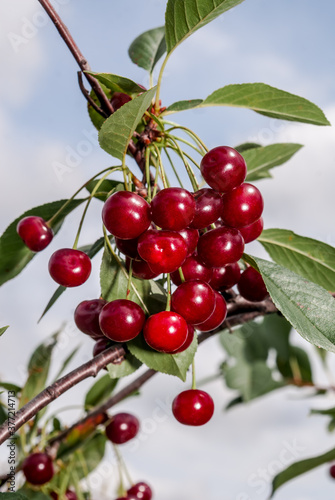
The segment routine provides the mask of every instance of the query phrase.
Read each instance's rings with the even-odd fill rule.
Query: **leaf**
[[[288,358],[283,358],[278,355],[277,358],[277,366],[279,371],[285,378],[308,382],[312,382],[312,370],[309,358],[306,352],[302,349],[296,346],[289,346],[289,354]]]
[[[0,425],[1,425],[8,419],[8,415],[7,412],[2,405],[1,403],[0,405]]]
[[[125,358],[122,362],[118,364],[114,363],[110,363],[107,367],[108,372],[110,379],[117,379],[122,378],[131,374],[135,372],[142,364],[139,360],[130,353],[127,353]]]
[[[165,27],[164,26],[156,28],[147,31],[138,36],[131,44],[128,51],[131,61],[137,65],[152,73],[155,66],[166,50],[165,35]]]
[[[105,179],[101,184],[98,189],[98,192],[93,196],[96,198],[101,200],[102,201],[106,201],[106,200],[113,190],[121,190],[116,188],[122,186],[122,190],[124,189],[124,185],[120,183],[120,181]],[[86,189],[91,193],[95,187],[98,182],[100,182],[100,179],[95,179],[97,180],[93,180],[86,185]]]
[[[97,434],[91,438],[82,445],[75,453],[75,460],[73,460],[73,468],[71,469],[74,473],[78,475],[79,479],[86,478],[89,473],[90,473],[99,465],[103,458],[105,453],[106,438],[104,434]]]
[[[143,88],[131,80],[127,78],[118,75],[107,73],[97,73],[88,71],[87,73],[93,76],[108,89],[113,92],[118,92],[125,93],[131,96],[137,96],[138,94],[143,92]]]
[[[84,404],[85,408],[85,412],[89,410],[93,407],[104,401],[113,391],[117,384],[118,379],[111,379],[107,373],[100,378],[93,384],[89,390],[86,395]]]
[[[98,131],[101,127],[106,118],[96,111],[90,103],[88,103],[87,107],[89,116],[93,124]],[[100,82],[100,85],[104,92],[108,98],[110,100],[112,96],[112,91],[106,87]],[[90,95],[94,102],[100,107],[100,102],[95,93],[94,90],[91,90]]]
[[[244,0],[169,0],[167,4],[165,20],[166,39],[167,51],[169,53],[180,43],[193,33],[213,20],[223,13],[241,3]]]
[[[143,363],[150,368],[169,375],[175,375],[185,382],[187,371],[193,360],[197,347],[197,336],[195,335],[191,345],[183,352],[176,354],[167,354],[156,351],[150,348],[145,341],[141,334],[133,340],[127,343],[130,352],[135,356]]]
[[[269,254],[274,261],[307,279],[323,287],[327,290],[335,292],[335,248],[320,241],[305,237],[299,236],[292,231],[281,229],[268,229],[263,231],[258,240]]]
[[[108,118],[106,119],[101,128],[99,134],[99,142],[101,147],[108,153],[120,160],[122,160],[132,136],[143,115],[151,103],[157,88],[155,87],[146,92],[142,92],[142,94],[125,104]]]
[[[245,150],[246,151],[256,148],[262,147],[261,144],[255,143],[251,143],[247,142],[234,147],[236,148],[233,148],[238,151],[238,152],[242,154]]]
[[[61,442],[57,452],[57,458],[61,458],[63,460],[67,457],[71,457],[75,451],[79,448],[83,446],[85,441],[87,442],[96,432],[97,427],[102,424],[106,421],[106,415],[103,413],[99,413],[96,415],[88,418],[82,423],[77,424],[69,433],[62,442]]]
[[[9,327],[9,325],[8,325],[4,327],[1,327],[0,330],[0,336],[2,336],[6,331]]]
[[[6,391],[15,392],[16,394],[21,392],[22,388],[21,387],[17,385],[12,383],[0,382],[0,387],[4,388]]]
[[[323,410],[316,409],[312,409],[310,412],[310,414],[315,414],[324,415],[328,416],[335,417],[335,407],[333,407],[329,409],[321,409]]]
[[[164,112],[164,114],[175,113],[173,112],[178,112],[190,109],[193,109],[201,105],[203,101],[202,99],[195,99],[191,100],[185,100],[176,102],[169,106]]]
[[[19,489],[16,493],[10,493],[11,497],[7,499],[10,500],[21,500],[22,498],[32,500],[50,500],[50,497],[40,491],[35,490],[25,487]],[[4,500],[6,500],[5,497]]]
[[[243,152],[243,156],[247,164],[247,174],[246,181],[249,182],[265,178],[271,178],[272,176],[269,171],[269,170],[286,162],[298,151],[301,149],[302,145],[290,143],[279,143],[263,147],[251,148]]]
[[[36,254],[28,249],[16,232],[16,226],[21,219],[29,215],[34,215],[42,217],[46,221],[50,219],[64,204],[67,200],[62,200],[36,207],[27,211],[10,224],[0,238],[0,285],[13,278],[20,273]],[[84,199],[72,200],[56,220],[53,229],[55,234],[58,232],[66,216],[82,203]]]

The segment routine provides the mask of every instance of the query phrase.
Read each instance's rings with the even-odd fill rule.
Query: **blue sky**
[[[227,413],[221,411],[231,396],[220,381],[207,386],[216,401],[215,418],[204,428],[195,430],[178,426],[167,409],[171,398],[183,388],[182,382],[158,375],[143,391],[142,397],[121,406],[137,413],[144,423],[144,430],[138,442],[125,447],[124,455],[135,477],[146,479],[154,485],[157,500],[203,500],[266,500],[268,490],[268,476],[285,462],[327,450],[332,446],[333,438],[324,432],[324,420],[307,416],[310,407],[335,405],[332,397],[324,401],[303,398],[292,388]],[[114,163],[106,153],[99,150],[76,80],[77,67],[51,23],[45,21],[36,0],[2,0],[0,8],[0,59],[2,71],[0,82],[0,150],[3,192],[1,197],[0,232],[27,208],[71,195],[92,173]],[[225,84],[261,81],[307,98],[322,107],[330,121],[335,122],[335,33],[333,28],[335,5],[333,1],[246,0],[242,4],[195,34],[176,50],[167,66],[162,91],[163,104],[169,104],[179,99],[204,97]],[[210,148],[222,144],[233,145],[252,139],[267,144],[274,142],[301,142],[306,147],[286,165],[274,170],[274,179],[258,183],[265,197],[265,226],[290,228],[301,234],[335,244],[334,215],[335,154],[333,129],[275,121],[245,110],[215,108],[183,113],[173,118],[193,127]],[[58,357],[65,357],[72,345],[83,344],[73,366],[89,359],[92,344],[73,329],[72,313],[78,302],[99,294],[98,260],[89,282],[79,289],[68,291],[38,326],[36,321],[55,287],[46,270],[50,253],[63,245],[71,247],[80,213],[75,213],[51,246],[28,266],[24,273],[0,290],[0,323],[12,325],[2,339],[0,377],[22,383],[25,362],[32,349],[64,321],[69,322]],[[128,60],[127,47],[140,32],[163,24],[165,1],[157,0],[112,2],[108,1],[62,0],[57,2],[61,14],[93,70],[124,75],[144,85],[148,84],[146,73]],[[277,499],[314,500],[322,496],[323,500],[333,499],[335,485],[327,477],[326,468],[320,469],[290,484],[277,494]],[[198,352],[198,370],[200,379],[213,373],[224,356],[214,338]],[[113,498],[114,480],[102,470],[91,480],[97,498]],[[99,236],[101,207],[97,202],[88,218],[81,243],[89,243]],[[74,167],[60,179],[55,172],[55,162],[64,162],[69,151],[79,151],[84,140],[86,149]],[[81,402],[83,392],[91,385],[90,381],[57,402],[53,408]],[[13,35],[26,35],[30,36],[14,50]],[[313,357],[319,383],[325,383],[318,360]],[[76,413],[67,412],[63,416],[71,423]],[[251,251],[264,255],[256,243]],[[107,464],[114,463],[110,454]],[[314,348],[307,346],[312,356]]]

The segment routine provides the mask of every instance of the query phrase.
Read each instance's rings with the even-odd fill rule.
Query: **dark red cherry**
[[[191,344],[193,340],[194,336],[195,330],[193,326],[188,324],[188,332],[186,340],[182,346],[180,348],[173,352],[173,354],[176,354],[185,351]]]
[[[223,298],[221,294],[215,291],[215,306],[213,312],[207,320],[200,324],[196,325],[196,329],[203,332],[211,331],[219,327],[224,321],[226,317],[227,313],[227,307],[225,299]]]
[[[138,500],[139,497],[132,495],[130,495],[126,494],[128,495],[124,497],[120,497],[117,499],[115,500]]]
[[[123,254],[132,259],[138,259],[139,257],[137,249],[138,239],[139,238],[131,239],[127,240],[114,237],[116,246]]]
[[[264,204],[262,196],[259,190],[253,185],[248,183],[244,183],[233,190],[227,193],[222,196],[223,204],[223,208],[221,216],[222,222],[228,226],[238,228],[248,226],[258,220],[262,215]]]
[[[101,311],[99,317],[100,328],[106,337],[116,342],[126,342],[136,337],[142,329],[145,322],[145,315],[141,307],[133,301],[125,299],[118,299],[106,304]]]
[[[230,191],[244,182],[247,172],[247,168],[244,158],[233,148],[225,146],[219,146],[209,151],[203,158],[200,165],[202,175],[209,186],[215,190],[221,192],[225,192]]]
[[[106,435],[109,440],[115,444],[123,444],[134,438],[137,434],[139,430],[139,422],[137,418],[133,415],[128,413],[118,413],[112,417],[111,421],[106,427]]]
[[[208,188],[204,188],[194,193],[194,197],[196,204],[195,215],[190,225],[191,228],[200,229],[206,228],[208,226],[217,221],[217,220],[221,215],[223,204],[221,196],[218,192]]]
[[[26,480],[30,483],[34,485],[41,485],[46,483],[50,481],[54,475],[54,471],[53,462],[49,455],[45,453],[34,453],[25,458],[22,464],[22,470],[25,476]]]
[[[263,230],[263,219],[261,216],[257,221],[247,226],[239,228],[239,230],[241,233],[245,242],[245,244],[249,243],[257,239],[261,234]]]
[[[102,309],[106,303],[108,302],[102,299],[95,299],[91,300],[82,301],[76,308],[74,314],[74,320],[76,325],[79,330],[95,339],[104,338],[104,336],[100,328],[99,321],[99,315]]]
[[[74,287],[82,285],[89,277],[91,272],[91,261],[87,254],[79,250],[68,248],[64,248],[53,253],[49,261],[49,272],[52,278],[60,285],[67,287]]]
[[[185,425],[196,426],[204,425],[212,418],[214,411],[214,403],[210,395],[204,391],[196,389],[192,389],[181,392],[174,400],[172,406],[172,411],[175,418],[181,423]]]
[[[219,290],[223,291],[233,287],[239,281],[241,273],[240,268],[237,262],[235,263],[227,265],[223,267],[212,268],[212,276],[209,282],[210,286],[215,290]]]
[[[128,496],[129,495],[133,495],[136,499],[141,500],[151,500],[152,498],[152,491],[150,487],[147,483],[143,482],[139,482],[135,484],[127,491]]]
[[[329,473],[332,478],[335,479],[335,465],[332,465],[329,469]]]
[[[139,257],[138,258],[137,260],[133,260],[132,265],[132,275],[137,278],[147,280],[153,279],[159,275],[159,273],[153,272],[149,266],[149,264],[145,261]],[[126,267],[128,271],[130,267],[130,260],[128,256],[126,259]]]
[[[214,291],[207,283],[197,280],[185,282],[178,286],[178,288],[173,292],[171,302],[172,309],[179,314],[190,324],[195,325],[204,322],[213,312],[215,304],[215,296]]]
[[[178,232],[162,230],[153,230],[149,229],[139,238],[138,247],[139,256],[146,261],[153,272],[158,274],[165,273],[170,273],[178,269],[186,259],[187,251],[187,245],[183,237],[177,233]]]
[[[186,341],[188,334],[188,326],[184,318],[175,312],[167,311],[163,311],[149,317],[145,324],[143,332],[145,340],[149,346],[158,351],[168,353],[173,353],[179,349]]]
[[[242,256],[244,249],[244,241],[242,235],[237,229],[228,227],[221,227],[208,231],[199,238],[198,247],[198,254],[207,267],[220,267],[237,262]]]
[[[93,357],[94,357],[100,354],[114,343],[105,337],[103,338],[101,338],[95,342],[93,349]]]
[[[199,238],[199,234],[198,230],[190,228],[185,229],[177,232],[185,239],[187,246],[187,257],[188,257],[193,254],[197,246],[197,245]]]
[[[77,500],[77,496],[75,492],[71,490],[66,490],[65,494],[65,498],[68,500]],[[50,495],[53,500],[58,500],[59,497],[57,493],[53,491],[49,493],[51,494]]]
[[[201,280],[207,282],[209,282],[212,276],[213,271],[212,268],[206,267],[198,255],[192,255],[185,260],[181,267],[185,281],[196,280]],[[171,273],[171,279],[175,285],[179,285],[182,283],[180,275],[179,270]]]
[[[147,230],[151,223],[150,206],[142,197],[135,193],[126,191],[120,191],[111,195],[104,204],[102,212],[103,223],[109,232],[118,238],[123,239],[134,239],[140,236],[143,232]]]
[[[240,295],[247,300],[254,302],[262,301],[269,295],[262,277],[260,273],[253,268],[249,266],[241,275],[240,279],[237,285]]]
[[[18,234],[25,244],[31,251],[36,252],[41,251],[47,247],[53,238],[53,230],[49,227],[44,219],[40,217],[36,216],[27,216],[19,221],[16,229]]]
[[[195,214],[195,201],[191,193],[184,189],[176,187],[161,189],[151,201],[152,218],[153,222],[162,229],[173,230],[177,231],[185,229],[193,219]]]
[[[114,92],[111,99],[111,103],[114,109],[114,111],[116,111],[121,107],[132,99],[130,96],[124,93],[118,92]]]

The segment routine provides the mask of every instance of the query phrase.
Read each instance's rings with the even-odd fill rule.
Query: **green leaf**
[[[15,494],[11,493],[10,492],[11,497],[7,499],[10,500],[19,500],[23,498],[25,499],[34,500],[50,500],[50,497],[40,491],[29,489],[31,488],[23,487],[18,490]],[[5,497],[4,500],[6,500]]]
[[[4,327],[1,327],[0,330],[0,336],[2,336],[6,331],[9,327],[9,325],[8,325]]]
[[[99,134],[99,142],[101,147],[108,153],[122,161],[124,155],[135,130],[145,112],[150,105],[156,91],[156,86],[145,93],[142,89],[142,94],[125,104],[108,118],[106,119],[101,128]]]
[[[67,200],[62,200],[36,207],[27,211],[10,224],[3,234],[0,239],[0,285],[13,278],[20,273],[36,254],[28,249],[16,232],[16,226],[21,219],[29,215],[41,216],[46,221],[50,219],[64,204]],[[82,203],[84,199],[72,200],[56,220],[53,229],[55,234],[58,232],[66,216]]]
[[[253,148],[244,151],[243,156],[247,164],[247,174],[246,181],[249,182],[265,178],[271,178],[272,176],[269,171],[269,170],[286,162],[298,151],[301,149],[302,145],[298,144],[283,143],[279,143],[263,147]]]
[[[108,89],[113,92],[119,92],[127,94],[131,96],[137,96],[138,94],[143,92],[143,88],[131,80],[127,78],[118,75],[106,73],[102,73],[86,72],[93,76]]]
[[[19,386],[15,384],[11,383],[1,382],[0,380],[0,387],[4,388],[7,391],[14,392],[17,394],[21,392],[22,388]]]
[[[8,419],[8,415],[6,410],[5,409],[2,405],[1,403],[0,406],[0,425],[1,425]]]
[[[239,145],[234,148],[235,149],[240,153],[242,154],[243,153],[246,151],[251,150],[255,148],[259,148],[262,147],[261,144],[255,143],[246,142]]]
[[[193,360],[197,347],[197,336],[195,335],[191,345],[183,352],[176,354],[167,354],[156,351],[150,348],[145,341],[141,334],[127,344],[129,351],[143,363],[150,368],[169,375],[175,375],[185,382],[187,371]]]
[[[125,358],[122,362],[118,364],[114,363],[110,363],[107,367],[108,372],[110,379],[117,379],[122,378],[131,374],[135,372],[143,364],[137,358],[130,353],[127,353]]]
[[[307,279],[318,284],[327,290],[335,292],[335,248],[322,242],[309,238],[300,236],[289,230],[277,229],[268,229],[263,231],[258,240],[269,254],[274,261]]]
[[[166,40],[168,54],[179,44],[194,32],[215,19],[223,13],[241,3],[244,0],[169,0],[167,4],[165,20]]]
[[[118,379],[113,379],[107,374],[100,378],[93,384],[89,390],[86,395],[84,404],[85,408],[85,412],[89,410],[105,400],[113,391],[117,384]]]
[[[328,416],[335,417],[335,407],[333,407],[329,409],[321,409],[323,410],[316,409],[312,409],[310,412],[310,414],[316,414]]]
[[[124,189],[124,185],[120,183],[120,181],[105,179],[101,184],[98,189],[98,192],[93,196],[98,199],[99,199],[104,202],[110,195],[113,190],[119,190],[121,189],[116,189],[122,186],[122,190]],[[100,182],[100,179],[95,179],[97,180],[93,180],[86,185],[86,189],[91,193],[95,187],[98,182]]]
[[[278,314],[272,314],[267,316],[263,319],[262,326],[262,331],[264,334],[263,339],[265,339],[269,347],[274,349],[277,351],[278,355],[285,359],[289,358],[289,352],[290,346],[289,341],[289,337],[292,327],[290,323],[286,320],[286,318]]]
[[[104,434],[97,434],[90,439],[84,442],[83,446],[78,449],[75,453],[73,463],[71,469],[74,473],[78,475],[79,479],[86,478],[89,473],[90,473],[99,465],[103,458],[105,453],[106,438]]]
[[[164,114],[166,114],[183,111],[195,108],[201,105],[203,101],[202,99],[195,99],[191,100],[185,100],[176,102],[169,106],[164,112]]]
[[[296,346],[290,346],[289,350],[289,354],[288,358],[283,358],[278,355],[277,358],[277,366],[279,371],[285,378],[308,382],[312,382],[312,370],[309,358],[306,352],[302,349]]]
[[[166,50],[165,35],[165,27],[163,26],[145,32],[138,36],[130,45],[128,52],[132,62],[148,71],[152,73],[155,66]]]

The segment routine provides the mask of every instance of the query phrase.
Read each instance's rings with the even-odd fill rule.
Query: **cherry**
[[[176,187],[161,189],[151,201],[152,217],[153,222],[162,229],[173,230],[177,231],[185,229],[193,219],[195,214],[195,201],[191,193],[184,189]]]
[[[183,282],[174,292],[172,295],[171,305],[173,310],[182,316],[188,323],[193,325],[204,322],[213,312],[215,304],[215,295],[213,289],[205,282],[197,280]]]
[[[335,465],[332,465],[329,469],[329,473],[331,477],[335,479]]]
[[[19,221],[16,229],[18,234],[28,248],[32,251],[37,252],[41,251],[47,247],[53,238],[53,231],[47,224],[43,218],[36,216],[27,216]]]
[[[65,494],[65,498],[68,500],[77,500],[77,496],[75,492],[71,490],[66,490]],[[57,493],[53,491],[50,494],[51,498],[53,498],[53,500],[58,500],[59,497]]]
[[[114,239],[115,241],[116,247],[125,255],[130,258],[135,259],[139,259],[138,251],[137,250],[138,238],[130,239],[126,240],[115,237]]]
[[[112,345],[112,342],[111,342],[105,337],[97,340],[93,348],[93,357],[94,357],[100,354],[105,350]]]
[[[237,229],[228,227],[220,227],[209,231],[204,234],[199,238],[198,247],[198,254],[205,264],[209,267],[220,267],[237,262],[242,256],[244,249],[244,241],[241,234]]]
[[[49,261],[49,272],[52,278],[60,285],[67,287],[74,287],[82,285],[89,277],[91,272],[91,261],[87,254],[79,250],[67,248],[60,249],[53,253]]]
[[[176,354],[185,351],[191,344],[193,340],[194,336],[195,329],[194,328],[192,325],[188,325],[188,332],[186,340],[182,346],[180,348],[173,352],[173,354]]]
[[[106,304],[101,311],[99,317],[100,328],[105,336],[111,340],[118,342],[126,342],[136,337],[142,329],[145,322],[145,315],[141,307],[133,301],[125,299],[118,299]]]
[[[190,228],[185,229],[177,232],[184,238],[185,242],[186,240],[188,252],[187,253],[187,257],[193,254],[197,246],[197,245],[199,238],[199,234],[198,230]]]
[[[115,500],[139,500],[137,499],[142,497],[139,497],[132,495],[128,495],[124,497],[120,497],[117,499]]]
[[[240,279],[237,285],[240,295],[247,300],[254,302],[262,301],[269,295],[262,277],[260,273],[253,268],[249,266],[241,275]]]
[[[244,158],[233,148],[225,146],[220,146],[211,150],[203,157],[200,165],[201,173],[208,185],[217,191],[222,192],[230,191],[243,183],[247,173],[247,168]]]
[[[247,226],[239,228],[239,230],[241,233],[245,242],[245,244],[249,243],[257,239],[261,234],[263,230],[263,226],[264,224],[263,219],[261,216],[257,221]]]
[[[214,330],[220,326],[224,321],[226,317],[227,313],[227,307],[226,302],[222,295],[215,290],[215,306],[213,312],[207,320],[200,324],[196,325],[197,330],[205,332]]]
[[[184,318],[175,312],[167,311],[162,311],[149,317],[145,324],[143,332],[144,338],[149,346],[158,351],[166,353],[173,353],[179,349],[186,341],[188,334],[188,326]]]
[[[240,268],[237,262],[236,263],[225,265],[227,266],[221,267],[213,268],[213,271],[211,279],[209,282],[210,286],[215,290],[221,290],[223,291],[233,287],[239,281],[241,273]]]
[[[147,262],[140,258],[137,259],[139,260],[133,260],[132,265],[132,275],[137,278],[141,279],[148,280],[152,279],[158,276],[159,273],[153,272],[149,266]],[[128,256],[126,259],[126,267],[128,271],[130,267],[130,260]]]
[[[160,230],[161,231],[149,229],[139,238],[138,247],[139,256],[148,263],[152,271],[158,274],[163,273],[170,273],[178,269],[182,264],[186,258],[187,252],[187,245],[183,237],[176,232],[172,231]]]
[[[48,454],[44,453],[34,453],[25,458],[22,465],[22,470],[25,476],[26,480],[30,483],[34,485],[41,485],[46,483],[50,481],[54,475],[54,469],[52,460]]]
[[[117,110],[132,99],[130,96],[124,93],[118,92],[114,92],[111,99],[111,103],[115,111]]]
[[[213,272],[212,268],[206,267],[198,255],[192,255],[185,260],[181,267],[185,281],[194,280],[201,280],[207,282],[209,282],[212,276]],[[171,273],[171,279],[175,285],[179,285],[182,283],[180,275],[178,270]]]
[[[150,487],[147,483],[143,482],[139,482],[135,484],[132,487],[126,491],[128,495],[133,495],[135,499],[142,500],[151,500],[152,498],[152,491]]]
[[[122,444],[127,442],[132,439],[138,434],[139,430],[139,422],[137,418],[133,415],[128,413],[118,413],[112,417],[111,421],[106,427],[106,436],[109,440],[115,444]]]
[[[94,299],[90,300],[82,301],[76,308],[74,314],[74,320],[78,329],[84,333],[90,336],[95,340],[105,336],[100,329],[99,320],[99,315],[101,310],[107,303],[107,301],[100,299]]]
[[[223,223],[229,226],[237,228],[251,225],[261,217],[264,206],[263,198],[259,190],[253,185],[248,183],[244,183],[233,190],[227,193],[222,196],[223,204],[223,210],[221,216]]]
[[[214,403],[210,395],[205,391],[194,389],[181,392],[174,400],[172,406],[172,411],[175,418],[181,423],[185,425],[198,426],[206,424],[211,418],[214,412]]]
[[[118,238],[123,239],[133,239],[139,237],[143,232],[147,230],[151,222],[150,209],[150,205],[142,197],[135,193],[127,191],[118,191],[110,196],[105,203],[103,207],[102,214],[103,223],[109,232]]]
[[[216,221],[220,217],[223,207],[223,203],[220,194],[212,189],[204,188],[194,193],[194,197],[196,204],[195,215],[190,225],[191,228],[200,229],[205,228]]]

